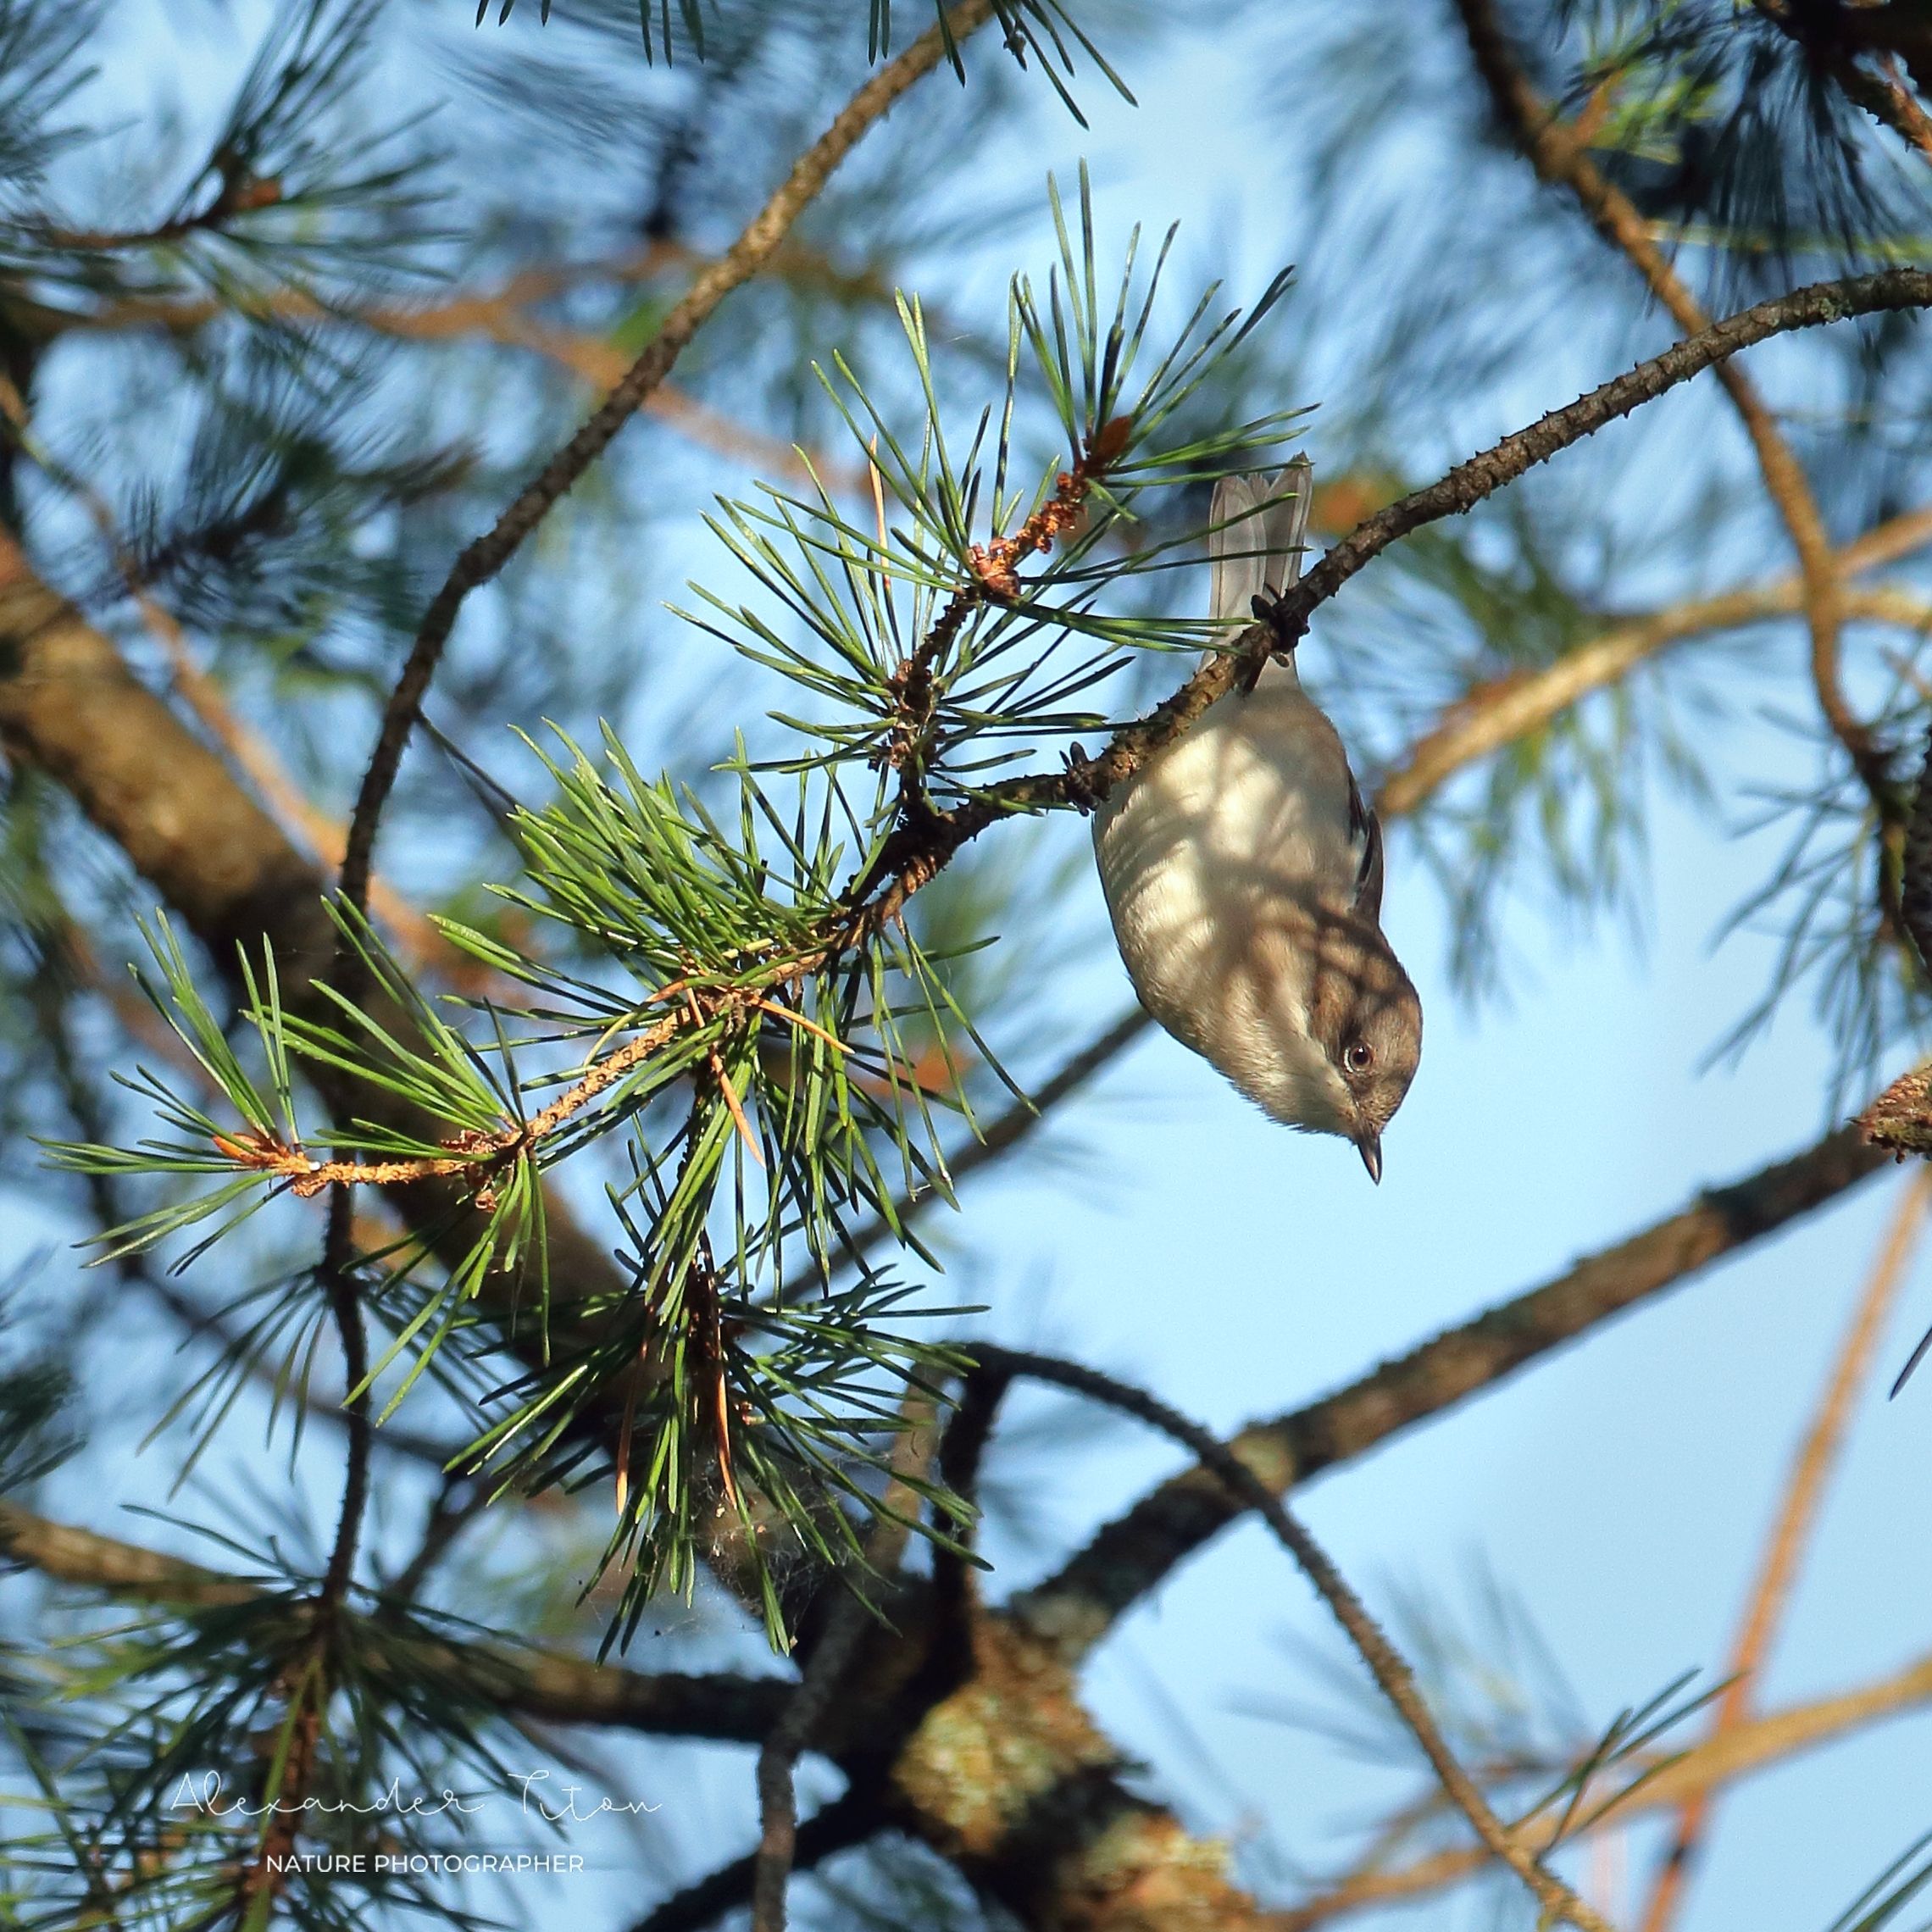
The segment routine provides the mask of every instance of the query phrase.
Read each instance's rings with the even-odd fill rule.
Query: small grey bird
[[[1303,691],[1291,659],[1269,663],[1251,691],[1227,694],[1102,802],[1093,821],[1096,860],[1121,955],[1144,1007],[1169,1034],[1209,1061],[1274,1119],[1301,1130],[1341,1135],[1355,1144],[1373,1180],[1381,1178],[1380,1136],[1405,1096],[1419,1061],[1423,1017],[1417,992],[1380,928],[1384,869],[1380,825],[1361,797],[1335,727]],[[1209,539],[1214,618],[1251,623],[1257,598],[1275,597],[1299,578],[1312,470],[1304,456],[1274,476],[1228,477],[1215,488]]]

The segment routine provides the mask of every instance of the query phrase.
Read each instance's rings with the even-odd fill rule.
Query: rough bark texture
[[[1909,1153],[1932,1158],[1932,1077],[1922,1068],[1902,1075],[1883,1092],[1859,1119],[1858,1125],[1867,1140],[1883,1152],[1902,1161]]]
[[[1119,1779],[1128,1763],[1085,1715],[1074,1674],[1052,1651],[1001,1616],[974,1620],[970,1678],[927,1713],[894,1764],[891,1781],[903,1806],[902,1822],[1036,1932],[1197,1932],[1262,1925],[1268,1917],[1227,1875],[1228,1846],[1189,1835],[1169,1813],[1130,1794]]]
[[[1923,969],[1932,976],[1932,733],[1929,733],[1905,836],[1899,902],[1901,916]]]

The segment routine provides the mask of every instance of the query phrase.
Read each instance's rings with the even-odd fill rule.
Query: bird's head
[[[1415,988],[1377,924],[1358,913],[1330,913],[1263,949],[1273,956],[1258,1014],[1264,1039],[1256,1079],[1240,1082],[1271,1116],[1291,1126],[1346,1137],[1357,1147],[1372,1180],[1380,1180],[1380,1136],[1401,1105],[1418,1067],[1422,1040],[1422,1010]]]

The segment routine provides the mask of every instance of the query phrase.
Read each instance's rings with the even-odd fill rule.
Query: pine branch
[[[135,230],[86,230],[49,226],[30,230],[31,239],[42,247],[64,253],[116,253],[167,247],[197,234],[218,231],[236,218],[276,207],[282,200],[281,183],[274,179],[257,180],[241,170],[225,170],[216,183],[216,192],[203,207],[179,213],[147,229]]]
[[[938,874],[966,844],[1008,816],[1070,805],[1090,808],[1193,724],[1211,704],[1252,675],[1273,651],[1291,647],[1306,630],[1310,615],[1379,554],[1420,527],[1467,511],[1550,458],[1688,380],[1769,337],[1861,315],[1932,307],[1932,274],[1901,269],[1807,286],[1751,307],[1688,338],[1457,466],[1446,477],[1370,516],[1330,550],[1272,608],[1269,621],[1254,625],[1145,718],[1119,730],[1100,755],[1071,759],[1063,772],[1033,774],[995,784],[958,807],[902,827],[873,870],[884,886],[864,911],[875,928],[897,918],[907,899]]]
[[[1751,342],[1782,330],[1925,300],[1932,280],[1908,270],[1847,283],[1823,285],[1764,303],[1679,346],[1459,467],[1440,483],[1379,513],[1330,552],[1275,612],[1269,626],[1254,626],[1233,653],[1212,660],[1149,719],[1123,730],[1099,759],[1079,761],[1058,777],[1009,780],[947,813],[929,808],[909,813],[863,875],[818,945],[772,972],[767,986],[781,987],[826,964],[897,920],[908,896],[932,878],[967,840],[1007,812],[1099,797],[1152,750],[1175,735],[1273,643],[1300,635],[1311,609],[1388,543],[1431,519],[1462,510],[1561,447]],[[363,1169],[368,1178],[398,1182],[477,1174],[486,1163],[528,1148],[531,1140],[519,1126],[489,1137],[489,1145],[451,1144],[442,1156]],[[566,1121],[579,1106],[682,1030],[674,1018],[626,1043],[607,1064],[587,1073],[578,1093],[540,1117],[545,1128]],[[228,1150],[247,1164],[290,1175],[310,1190],[330,1183],[338,1172],[289,1148],[236,1142]],[[719,1016],[713,995],[712,1007],[692,1001],[693,1024],[708,1025]],[[980,581],[1001,580],[1001,568],[993,561]]]

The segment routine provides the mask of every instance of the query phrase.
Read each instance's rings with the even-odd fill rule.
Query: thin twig
[[[340,886],[345,898],[359,908],[365,900],[376,830],[419,708],[463,602],[470,592],[493,580],[553,508],[600,457],[638,407],[665,380],[682,352],[725,297],[758,273],[857,142],[909,87],[946,58],[955,44],[992,16],[994,0],[962,0],[943,19],[865,81],[724,255],[701,272],[665,317],[657,333],[600,408],[500,515],[491,530],[467,546],[431,602],[389,699],[351,819]]]
[[[830,1607],[825,1630],[783,1713],[764,1740],[757,1763],[756,1785],[760,1813],[760,1838],[752,1862],[751,1896],[752,1932],[785,1932],[788,1879],[797,1865],[798,1829],[794,1811],[793,1773],[797,1759],[830,1707],[862,1646],[872,1614],[853,1595],[841,1593]]]
[[[246,1902],[280,1892],[311,1784],[335,1687],[347,1606],[368,1500],[371,1440],[366,1330],[353,1273],[353,1194],[346,1185],[331,1190],[319,1275],[343,1354],[347,1396],[342,1407],[348,1433],[342,1498],[330,1556],[315,1597],[312,1630],[283,1665],[285,1755],[273,1791],[273,1808],[255,1852],[237,1876],[237,1897]]]
[[[1797,45],[1807,64],[1824,65],[1847,97],[1929,158],[1932,158],[1932,121],[1899,75],[1896,53],[1885,45],[1884,30],[1893,23],[1897,10],[1884,7],[1838,7],[1825,16],[1809,8],[1794,9],[1785,0],[1753,0],[1757,13],[1783,31]],[[1857,64],[1860,52],[1873,53],[1879,71],[1874,75]],[[1877,31],[1859,34],[1860,14],[1872,15]]]
[[[1894,60],[1883,61],[1879,75],[1868,75],[1851,59],[1833,63],[1834,77],[1852,101],[1897,134],[1927,159],[1932,159],[1932,119],[1899,75]]]
[[[372,1434],[367,1338],[354,1268],[353,1196],[345,1186],[332,1191],[320,1276],[341,1348],[346,1394],[342,1403],[348,1437],[344,1490],[336,1532],[322,1585],[324,1602],[332,1607],[343,1602],[352,1578],[369,1488],[369,1467]]]
[[[1296,1560],[1348,1635],[1382,1692],[1413,1735],[1443,1787],[1491,1855],[1517,1874],[1551,1920],[1564,1920],[1585,1932],[1613,1932],[1606,1920],[1542,1864],[1501,1820],[1450,1748],[1414,1681],[1413,1671],[1312,1535],[1246,1465],[1213,1435],[1151,1394],[1079,1364],[1025,1352],[981,1348],[980,1360],[1079,1392],[1135,1416],[1189,1448],[1241,1503],[1257,1511]]]
[[[1766,1545],[1729,1662],[1727,1680],[1713,1711],[1709,1733],[1714,1740],[1739,1727],[1751,1714],[1758,1679],[1786,1604],[1859,1391],[1866,1380],[1884,1325],[1913,1253],[1932,1200],[1932,1172],[1921,1166],[1907,1180],[1808,1428],[1790,1468],[1782,1504]],[[1713,1797],[1706,1790],[1689,1800],[1679,1811],[1641,1921],[1643,1932],[1667,1932],[1681,1904],[1691,1868],[1708,1827]]]
[[[397,1602],[413,1605],[419,1599],[432,1571],[441,1563],[464,1529],[499,1501],[491,1484],[456,1473],[446,1474],[431,1502],[418,1546],[402,1570],[384,1586],[384,1593]],[[457,1491],[467,1480],[471,1492],[459,1502],[454,1500]]]

